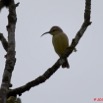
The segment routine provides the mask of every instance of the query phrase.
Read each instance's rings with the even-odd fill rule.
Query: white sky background
[[[17,17],[18,19],[16,29],[16,56],[17,60],[15,68],[13,72],[12,80],[13,88],[20,86],[32,80],[41,75],[58,60],[58,55],[54,51],[52,44],[52,37],[48,34],[41,38],[40,35],[45,32],[49,30],[53,25],[57,25],[61,27],[68,36],[70,41],[70,42],[77,32],[83,23],[84,13],[85,0],[30,0],[16,0],[16,2],[20,1],[20,5],[17,9]],[[23,103],[79,103],[93,103],[95,98],[103,98],[103,61],[102,52],[103,54],[103,39],[102,41],[103,35],[103,14],[102,12],[103,8],[102,3],[103,5],[103,0],[92,0],[92,10],[91,21],[93,22],[91,26],[89,26],[87,30],[77,46],[77,53],[72,53],[70,57],[69,56],[70,69],[64,69],[60,68],[51,78],[44,83],[38,86],[33,88],[28,92],[23,93],[21,97]],[[7,33],[5,27],[7,24],[7,17],[8,11],[5,9],[3,9],[0,15],[0,32],[4,33],[5,37],[7,37]],[[3,49],[0,42],[0,80],[1,82],[3,70],[5,65],[5,60],[4,55],[7,53]]]

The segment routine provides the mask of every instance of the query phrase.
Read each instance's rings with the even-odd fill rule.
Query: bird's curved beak
[[[49,31],[44,33],[41,35],[41,37],[45,35],[46,34],[51,33]]]

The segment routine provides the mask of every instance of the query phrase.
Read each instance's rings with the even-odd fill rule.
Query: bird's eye
[[[57,30],[55,29],[52,31],[55,32]]]

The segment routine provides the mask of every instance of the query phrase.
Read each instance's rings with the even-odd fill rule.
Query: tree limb
[[[67,57],[71,56],[70,55],[73,51],[80,40],[87,28],[91,23],[90,19],[91,9],[91,0],[85,0],[85,8],[84,17],[84,21],[80,29],[77,33],[74,39],[73,39],[71,44],[69,48],[68,47],[64,55],[63,54],[63,58]]]
[[[16,60],[15,55],[15,28],[17,19],[16,14],[16,10],[17,4],[15,4],[14,0],[11,0],[10,4],[8,8],[9,9],[8,22],[7,30],[8,32],[8,48],[7,52],[6,61],[5,67],[2,80],[0,91],[0,103],[6,103],[6,99],[9,88],[9,87],[11,80],[12,74],[15,64]]]
[[[0,35],[0,40],[2,44],[2,45],[6,52],[7,52],[8,48],[8,43],[6,39],[5,38],[1,32]]]
[[[33,80],[22,86],[11,90],[8,92],[8,97],[11,96],[16,96],[18,93],[19,96],[26,91],[27,91],[32,87],[36,86],[44,82],[48,79],[49,79],[49,77],[55,73],[59,68],[60,67],[59,60],[52,66],[52,67],[48,69],[45,73],[34,80]]]
[[[29,90],[31,90],[29,89],[40,84],[44,82],[48,79],[50,79],[48,78],[54,74],[52,73],[54,73],[59,69],[60,65],[62,65],[61,61],[60,63],[61,59],[63,59],[69,57],[69,56],[73,51],[81,38],[83,35],[88,26],[92,23],[90,21],[91,7],[91,0],[84,0],[86,1],[85,4],[85,10],[84,17],[84,21],[80,29],[77,33],[75,37],[72,41],[71,45],[70,46],[66,51],[62,58],[58,59],[56,63],[50,68],[41,76],[40,76],[34,80],[30,82],[29,82],[26,84],[20,87],[13,89],[8,92],[8,96],[14,95],[12,96],[14,96],[18,94],[19,95],[20,95],[25,92]]]
[[[7,7],[7,9],[10,5],[12,0],[0,0],[0,11],[5,7]]]

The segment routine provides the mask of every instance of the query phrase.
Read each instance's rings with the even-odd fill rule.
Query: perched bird
[[[49,30],[51,31],[46,32],[41,35],[42,36],[49,33],[50,34],[52,35],[52,41],[54,48],[55,52],[60,56],[58,57],[61,57],[67,48],[68,46],[69,48],[69,41],[67,36],[60,27],[56,26],[54,26]],[[69,68],[69,64],[66,58],[63,64],[62,63],[62,68]]]

